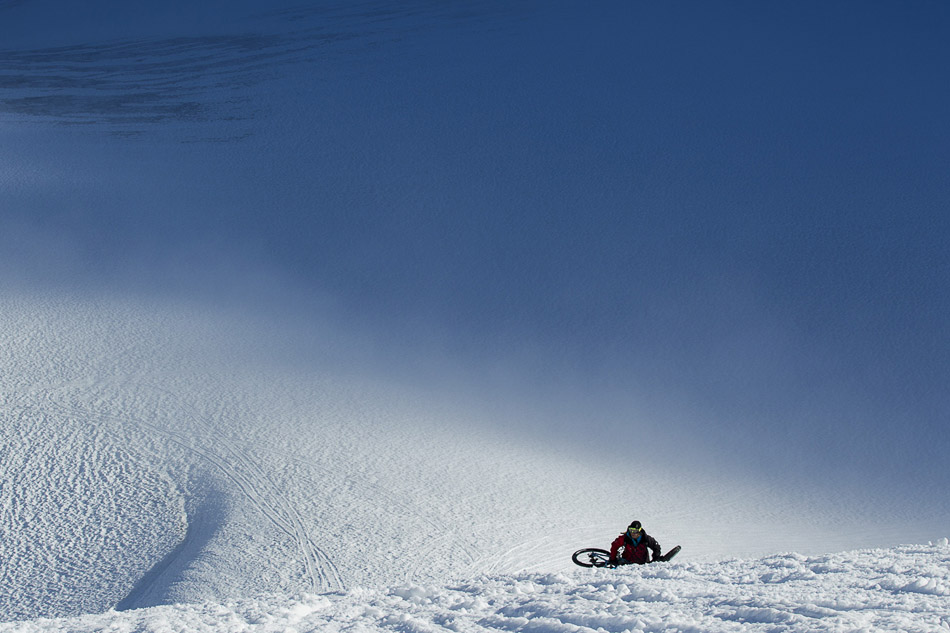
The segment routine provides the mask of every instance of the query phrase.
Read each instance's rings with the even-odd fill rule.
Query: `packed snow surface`
[[[781,554],[758,559],[701,563],[675,562],[614,570],[581,570],[569,573],[522,573],[480,576],[449,585],[407,584],[380,590],[354,589],[350,591],[191,605],[164,606],[135,611],[0,625],[0,632],[118,631],[299,632],[315,631],[484,632],[546,631],[567,633],[691,631],[712,633],[722,631],[877,631],[950,631],[950,548],[944,538],[936,544],[858,551],[810,557],[794,554]]]

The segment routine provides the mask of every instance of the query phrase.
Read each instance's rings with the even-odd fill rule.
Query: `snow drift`
[[[868,631],[943,632],[950,630],[950,551],[945,538],[934,544],[849,552],[811,557],[794,554],[781,554],[753,560],[730,560],[714,563],[670,563],[623,569],[480,576],[449,585],[407,584],[391,588],[240,600],[231,602],[156,607],[127,613],[116,612],[65,619],[48,619],[0,625],[0,632],[35,633],[81,632],[101,630],[155,632],[174,630],[215,633],[229,632],[388,631],[431,633],[438,631],[503,632],[550,631],[568,633],[695,631],[761,631],[765,632]]]

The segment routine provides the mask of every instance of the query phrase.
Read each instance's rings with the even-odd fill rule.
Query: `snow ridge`
[[[218,632],[233,631],[353,631],[370,630],[430,633],[437,631],[548,631],[556,633],[591,633],[605,631],[893,631],[950,632],[950,547],[945,537],[934,544],[856,551],[811,557],[788,553],[756,559],[698,563],[683,562],[608,570],[579,570],[569,573],[526,573],[482,576],[449,586],[408,585],[378,590],[357,588],[342,592],[271,597],[216,604],[160,606],[147,609],[0,625],[0,632],[44,633],[105,630],[155,632],[173,630]]]

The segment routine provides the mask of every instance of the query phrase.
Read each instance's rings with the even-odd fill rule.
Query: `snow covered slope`
[[[683,607],[703,630],[758,617],[775,628],[823,613],[829,626],[941,625],[930,601],[945,599],[944,549],[922,548],[824,558],[831,552],[934,541],[950,526],[948,272],[947,90],[941,60],[950,13],[940,2],[909,12],[897,2],[854,16],[842,3],[818,3],[804,10],[749,2],[740,13],[707,2],[669,3],[472,0],[144,0],[0,0],[0,620],[63,628],[197,626],[206,616],[217,625],[365,627],[662,628],[657,612],[601,620],[605,602],[585,595],[654,598],[664,614]],[[574,569],[569,556],[578,547],[605,546],[635,517],[664,545],[684,545],[675,568],[620,571],[627,581]],[[858,591],[870,608],[797,594],[806,581],[826,595]],[[584,621],[563,617],[554,605],[576,605]],[[677,600],[652,591],[669,580]],[[36,617],[88,617],[45,624]]]
[[[679,563],[608,570],[480,576],[449,585],[406,584],[382,590],[355,589],[347,592],[150,608],[138,611],[0,625],[0,632],[34,633],[79,632],[108,630],[153,632],[177,630],[200,632],[370,631],[410,631],[416,633],[440,631],[549,631],[569,633],[664,631],[761,631],[765,632],[866,631],[943,632],[950,630],[950,551],[945,538],[936,544],[850,552],[812,557],[786,553],[755,560],[697,564]]]
[[[4,353],[0,458],[0,580],[0,620],[14,620],[203,601],[218,602],[278,593],[366,590],[410,583],[432,585],[488,574],[534,571],[547,574],[571,571],[570,553],[579,547],[604,546],[633,518],[640,518],[666,548],[681,542],[685,561],[790,551],[812,554],[897,538],[894,531],[916,525],[912,520],[883,526],[843,500],[822,502],[818,490],[807,503],[799,494],[688,467],[672,451],[655,460],[603,461],[586,446],[574,451],[520,433],[522,406],[441,394],[405,377],[384,379],[343,360],[341,349],[357,350],[340,331],[330,340],[302,335],[194,307],[64,299],[5,300],[0,325]],[[631,495],[631,477],[644,492]],[[306,361],[293,362],[292,345]]]
[[[558,522],[558,533],[577,529],[563,521],[569,506],[583,507],[587,493],[603,485],[581,465],[509,446],[469,431],[462,412],[413,401],[413,395],[333,374],[267,369],[267,354],[252,350],[266,340],[243,343],[241,331],[223,336],[211,330],[229,326],[186,312],[158,315],[144,311],[35,303],[5,306],[3,332],[8,361],[4,371],[2,529],[3,618],[72,613],[182,601],[254,595],[267,591],[332,590],[405,580],[428,580],[477,569],[561,558],[561,552],[508,552]]]

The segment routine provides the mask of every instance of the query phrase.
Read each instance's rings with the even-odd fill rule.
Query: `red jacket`
[[[650,562],[648,550],[652,550],[654,560],[660,557],[661,551],[660,546],[656,540],[645,532],[641,532],[639,540],[634,543],[627,535],[626,531],[615,539],[611,546],[610,555],[611,559],[625,564],[629,563],[644,564]],[[622,559],[618,559],[618,552],[622,546],[624,548]]]

